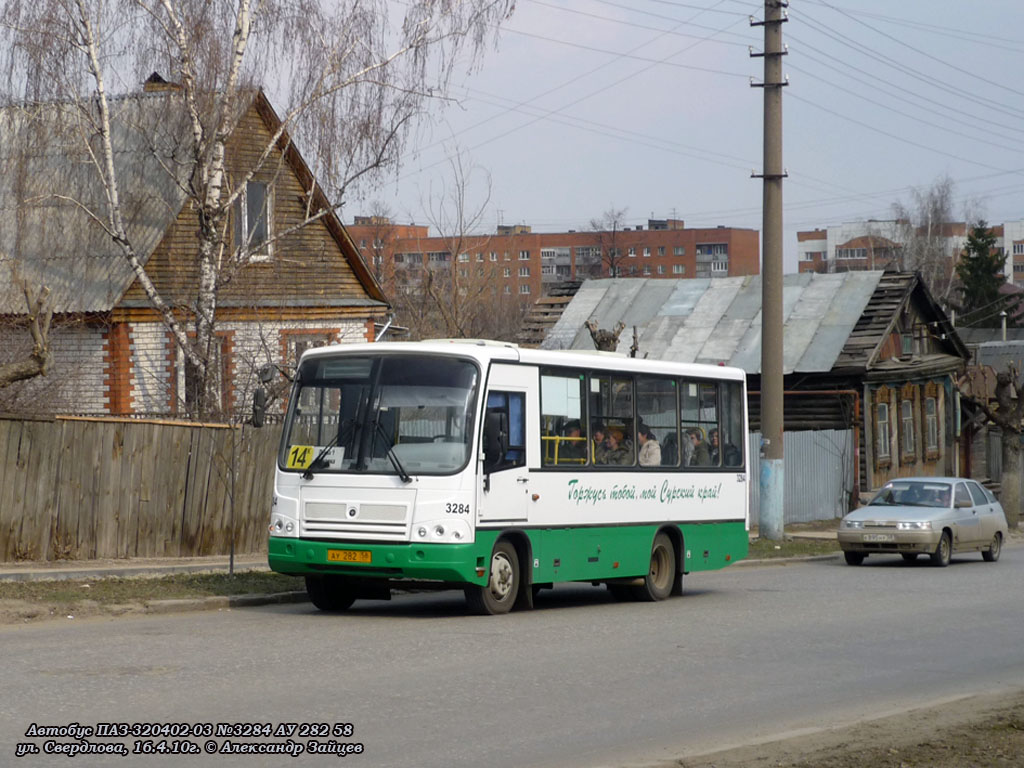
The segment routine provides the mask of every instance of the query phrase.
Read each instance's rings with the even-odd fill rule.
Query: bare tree
[[[595,321],[586,321],[585,326],[589,332],[597,350],[600,351],[613,352],[617,351],[618,341],[621,334],[625,327],[624,323],[620,322],[616,323],[614,329],[610,331],[601,329]],[[631,356],[635,357],[637,355],[633,354]]]
[[[620,277],[622,270],[622,263],[625,257],[622,251],[620,232],[622,231],[628,209],[617,209],[613,207],[603,212],[601,216],[590,220],[590,228],[595,232],[599,233],[602,263],[607,269],[608,277]]]
[[[1018,528],[1020,519],[1022,496],[1022,474],[1024,470],[1024,449],[1021,444],[1024,433],[1024,386],[1022,386],[1020,372],[1011,364],[1008,369],[996,373],[995,404],[989,404],[985,393],[973,393],[969,387],[969,379],[963,378],[959,384],[960,393],[984,414],[989,422],[999,427],[1001,431],[1001,449],[1002,465],[1001,500],[1010,528]]]
[[[326,215],[354,184],[396,167],[410,126],[432,98],[443,97],[456,63],[475,62],[496,27],[512,10],[513,0],[410,0],[397,23],[389,23],[394,6],[384,0],[312,0],[212,3],[207,0],[41,0],[6,3],[0,12],[0,59],[12,85],[2,100],[55,100],[73,107],[78,124],[76,132],[104,191],[101,204],[73,200],[113,240],[183,353],[196,382],[199,417],[214,408],[217,357],[214,344],[219,290],[252,259],[254,229],[231,238],[232,212],[236,207],[266,217],[266,206],[246,202],[247,186],[258,173],[274,173],[297,139],[313,162],[304,196],[305,218],[275,238],[282,238]],[[160,293],[140,257],[143,247],[132,234],[124,173],[116,161],[118,150],[111,87],[139,81],[155,69],[168,74],[174,90],[168,97],[184,118],[184,141],[176,152],[158,158],[196,216],[195,260],[197,277],[192,299],[182,308]],[[232,131],[262,85],[279,90],[284,108],[278,127],[251,158],[230,157]]]
[[[393,213],[387,205],[379,201],[373,201],[370,206],[370,214],[363,223],[369,225],[370,241],[366,250],[360,249],[368,268],[372,271],[378,282],[384,285],[391,282],[393,275],[388,273],[386,261],[387,256],[393,253],[393,245],[396,238],[396,229],[393,223]]]
[[[52,361],[52,355],[49,344],[49,333],[53,310],[48,301],[49,291],[45,286],[33,293],[23,282],[22,287],[28,312],[27,319],[28,331],[32,340],[32,350],[22,359],[0,364],[0,389],[4,389],[14,383],[41,376],[45,376]]]
[[[910,203],[897,202],[893,204],[892,210],[897,222],[898,239],[902,246],[898,262],[901,271],[919,271],[932,294],[941,300],[948,300],[955,284],[955,269],[956,253],[951,246],[949,226],[953,219],[954,182],[947,176],[941,176],[925,189],[913,189]]]
[[[421,278],[395,297],[399,321],[410,327],[413,338],[486,338],[512,340],[518,331],[526,307],[517,295],[505,294],[497,263],[483,257],[490,244],[490,235],[482,234],[490,200],[491,182],[487,172],[472,164],[461,151],[451,152],[450,174],[439,189],[432,189],[423,203],[427,221],[445,242],[444,251],[430,254]]]

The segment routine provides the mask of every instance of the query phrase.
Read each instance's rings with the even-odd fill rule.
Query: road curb
[[[276,604],[286,604],[309,601],[306,591],[291,591],[282,593],[233,595],[229,596],[213,596],[200,598],[167,599],[144,602],[145,613],[157,615],[179,612],[228,609]]]

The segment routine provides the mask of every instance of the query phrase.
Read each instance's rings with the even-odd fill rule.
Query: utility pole
[[[762,537],[778,541],[783,537],[784,521],[783,382],[783,234],[782,184],[786,174],[782,162],[782,89],[787,83],[782,74],[782,58],[786,53],[782,41],[782,24],[787,20],[787,0],[765,0],[763,21],[751,20],[751,26],[764,26],[764,53],[751,52],[751,56],[764,58],[764,83],[751,85],[764,88],[763,129],[763,165],[761,177],[763,182],[761,383],[761,425],[763,452],[759,482],[760,488],[759,531]]]

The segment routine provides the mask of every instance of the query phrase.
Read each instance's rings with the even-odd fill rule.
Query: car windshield
[[[934,507],[938,508],[949,507],[950,501],[950,488],[949,484],[921,481],[900,481],[887,483],[870,502],[870,506],[911,506]]]
[[[290,401],[280,459],[281,468],[309,473],[344,472],[403,474],[448,474],[460,470],[469,459],[479,369],[472,362],[455,358],[392,354],[373,356],[316,356],[301,362]]]

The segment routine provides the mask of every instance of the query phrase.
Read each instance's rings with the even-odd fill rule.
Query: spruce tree
[[[963,325],[970,327],[995,327],[1001,325],[1001,311],[1007,312],[1007,325],[1015,325],[1015,317],[1019,310],[1020,296],[1015,294],[1000,294],[1000,288],[1006,282],[1003,273],[1005,256],[995,248],[996,237],[984,221],[980,221],[970,230],[960,262],[956,266],[962,298],[960,309],[963,314]]]

